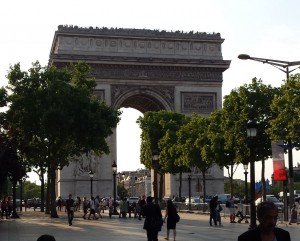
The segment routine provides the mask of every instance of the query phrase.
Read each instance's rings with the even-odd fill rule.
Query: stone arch
[[[163,96],[162,90],[158,88],[151,87],[131,86],[132,87],[125,86],[126,90],[120,93],[113,101],[111,105],[116,108],[120,108],[123,107],[127,108],[129,107],[134,108],[138,110],[143,113],[147,111],[170,110],[174,110],[172,105],[166,96]]]
[[[90,76],[95,78],[97,83],[95,94],[109,105],[116,108],[127,107],[135,108],[143,113],[147,111],[170,110],[190,115],[194,112],[204,115],[222,107],[222,90],[223,72],[229,68],[230,62],[222,58],[221,46],[224,40],[219,33],[186,32],[178,31],[172,32],[155,30],[139,29],[97,28],[81,28],[77,26],[64,26],[60,25],[55,33],[50,53],[49,63],[61,67],[73,62],[84,61],[91,66]],[[97,158],[99,162],[97,173],[94,177],[94,190],[97,195],[112,196],[112,180],[111,166],[116,157],[116,133],[106,139],[112,152],[108,155]],[[64,196],[70,192],[77,196],[88,196],[89,176],[87,172],[77,172],[74,178],[74,172],[69,170],[76,168],[76,165],[71,163],[69,167],[58,170],[57,195]],[[177,193],[178,179],[177,175],[166,175],[168,182],[166,189],[166,195],[172,195]],[[222,172],[217,168],[212,174],[212,179],[218,182],[215,186],[222,190],[223,183]],[[197,178],[197,173],[193,178]]]

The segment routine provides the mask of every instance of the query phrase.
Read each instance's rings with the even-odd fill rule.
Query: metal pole
[[[157,182],[157,164],[155,160],[154,167],[154,184],[153,182],[154,188],[153,186],[154,190],[154,195],[155,203],[158,204],[158,197]]]
[[[247,205],[248,203],[248,188],[247,177],[248,173],[246,169],[244,173],[245,175],[245,203],[243,204]],[[245,223],[248,223],[247,217],[248,211],[248,206],[245,206]]]
[[[189,190],[188,188],[189,194],[189,211],[191,211],[191,175],[188,175],[188,182],[189,188],[188,186]]]
[[[255,196],[255,166],[253,154],[253,143],[251,143],[250,152],[251,159],[250,162],[250,224],[249,229],[253,229],[257,227],[256,222],[256,215]],[[253,141],[252,139],[251,142]]]
[[[294,180],[293,163],[293,155],[292,150],[293,148],[291,143],[289,140],[288,145],[288,154],[289,172],[289,204],[291,208],[294,203]]]
[[[116,209],[116,174],[114,171],[113,176],[114,180],[113,181],[113,186],[114,184],[113,190],[114,198],[113,202],[113,206],[114,210],[113,211],[113,215],[117,215],[119,214]]]
[[[93,197],[93,178],[91,176],[90,180],[91,184],[91,197]]]
[[[245,173],[245,204],[248,204],[248,190],[247,179],[247,175],[248,173],[245,169],[244,175]]]

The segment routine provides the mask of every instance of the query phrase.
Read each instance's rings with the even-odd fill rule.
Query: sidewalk
[[[107,212],[104,212],[103,219],[93,220],[83,220],[81,212],[75,212],[75,216],[72,227],[68,225],[67,216],[65,212],[58,212],[59,218],[53,219],[43,213],[36,211],[31,210],[21,213],[19,219],[0,220],[0,241],[36,241],[39,236],[43,234],[50,234],[54,235],[57,241],[100,241],[116,241],[120,240],[125,241],[136,241],[147,240],[145,230],[143,230],[143,221],[133,218],[121,219],[117,216],[109,218]],[[237,240],[237,236],[248,229],[249,224],[242,223],[230,224],[228,216],[222,219],[223,227],[210,227],[208,223],[209,216],[204,214],[189,213],[185,212],[180,212],[181,219],[177,227],[177,241],[184,240],[194,241],[199,240],[206,241],[219,240],[226,241]],[[278,226],[284,228],[290,232],[292,240],[297,240],[300,234],[300,225],[288,225],[285,223],[279,223]],[[166,232],[166,225],[164,225],[162,232],[159,233],[159,240],[164,240]]]

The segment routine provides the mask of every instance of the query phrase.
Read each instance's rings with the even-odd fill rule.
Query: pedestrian
[[[230,197],[226,202],[226,206],[229,210],[230,216],[230,223],[236,223],[235,218],[235,206],[233,197]]]
[[[37,201],[35,197],[34,197],[32,201],[32,204],[35,212],[37,205]]]
[[[177,210],[171,199],[167,200],[166,210],[164,220],[164,224],[166,219],[167,219],[167,238],[166,236],[165,240],[169,240],[169,236],[170,230],[171,228],[173,231],[173,235],[174,241],[176,240],[176,226],[177,220],[176,220],[178,213],[177,215]]]
[[[72,223],[74,216],[74,211],[75,209],[74,204],[74,200],[72,198],[72,194],[69,194],[69,198],[66,201],[66,208],[68,219],[69,226],[73,225],[72,224]]]
[[[140,217],[141,210],[141,208],[139,202],[140,204],[139,200],[135,205],[135,218]],[[138,219],[141,220],[140,218]]]
[[[95,206],[95,216],[97,213],[99,217],[102,218],[101,212],[100,208],[101,210],[100,204],[100,200],[99,196],[96,196],[95,200],[94,198]]]
[[[119,207],[120,209],[119,213],[119,217],[120,219],[122,215],[123,203],[124,203],[122,197],[119,203]]]
[[[264,201],[257,206],[257,218],[259,222],[259,223],[258,227],[251,230],[245,232],[238,237],[238,241],[269,241],[267,240],[275,241],[273,240],[280,241],[291,241],[289,232],[280,228],[276,227],[276,225],[278,217],[278,209],[273,202],[268,201]]]
[[[209,205],[210,210],[210,214],[209,223],[211,227],[212,225],[212,221],[213,221],[215,226],[217,226],[216,215],[216,209],[218,200],[218,196],[216,195],[210,200]]]
[[[298,225],[297,218],[297,213],[296,204],[293,204],[291,211],[291,215],[289,223],[289,225],[292,225],[292,223],[297,223]]]
[[[138,201],[140,208],[139,216],[139,220],[141,220],[142,213],[141,212],[141,211],[144,205],[145,207],[146,204],[145,195],[143,195],[141,199]]]
[[[147,240],[150,241],[158,241],[158,232],[161,231],[161,228],[163,224],[161,210],[158,204],[155,204],[151,201],[153,200],[151,196],[148,196],[146,202],[147,200],[147,204],[143,206],[142,211],[142,215],[146,217],[145,218],[143,229],[147,230]]]
[[[7,201],[7,207],[8,215],[10,218],[13,210],[13,204],[11,196],[8,196]]]
[[[56,241],[54,237],[54,236],[46,234],[42,235],[36,240],[39,241]]]
[[[222,226],[221,219],[221,212],[223,209],[221,205],[221,202],[219,201],[217,202],[216,213],[216,219],[217,225],[219,222],[219,226]]]
[[[114,205],[113,206],[113,201],[112,197],[109,197],[108,205],[109,211],[109,215],[110,219],[113,213]]]
[[[93,215],[93,219],[96,219],[95,212],[95,206],[94,197],[91,197],[89,204],[90,208],[90,212],[88,217],[89,221],[92,214]]]
[[[4,211],[5,213],[6,218],[7,220],[9,216],[8,214],[8,210],[7,197],[6,197],[2,199],[1,204],[1,219],[3,219]]]
[[[24,199],[24,203],[25,213],[27,211],[28,203],[28,199],[26,198]]]
[[[128,210],[128,207],[127,198],[124,198],[122,204],[122,206],[120,206],[120,210],[122,218],[126,218]]]
[[[83,197],[83,202],[82,200],[83,204],[83,210],[84,216],[83,214],[83,219],[86,219],[86,217],[88,210],[89,206],[89,202],[86,197]]]
[[[62,201],[63,203],[61,196],[59,196],[57,201],[57,205],[58,211],[62,211]]]

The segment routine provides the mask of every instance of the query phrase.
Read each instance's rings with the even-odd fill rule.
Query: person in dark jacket
[[[166,236],[165,240],[169,240],[169,237],[170,229],[173,229],[173,235],[174,241],[176,240],[176,222],[177,210],[172,200],[167,200],[166,212],[165,214],[164,223],[167,217],[167,238]]]
[[[74,216],[74,208],[75,208],[74,204],[74,200],[72,198],[72,194],[69,194],[69,198],[66,201],[66,208],[68,219],[69,226],[73,225],[72,224],[72,223]]]
[[[162,217],[161,210],[158,204],[154,204],[151,196],[147,197],[147,204],[142,207],[142,215],[145,216],[145,220],[144,224],[143,229],[147,230],[147,240],[150,241],[158,241],[158,232],[162,230],[161,229],[163,222]]]
[[[209,205],[210,211],[210,215],[209,222],[211,227],[212,225],[212,219],[213,221],[215,226],[217,226],[217,215],[216,210],[218,203],[218,196],[216,195],[210,200]]]
[[[238,237],[238,241],[269,241],[267,240],[274,241],[272,240],[281,241],[291,241],[289,232],[277,227],[276,226],[278,215],[278,209],[273,202],[266,201],[261,203],[257,206],[257,216],[259,223],[258,227],[254,229],[245,232]]]

